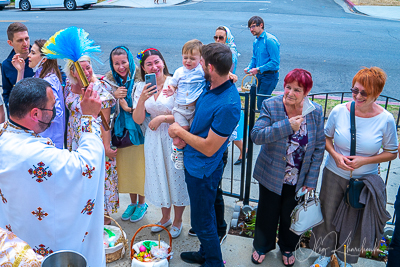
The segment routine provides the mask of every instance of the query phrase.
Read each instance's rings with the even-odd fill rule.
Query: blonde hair
[[[192,54],[193,56],[193,52],[196,50],[201,54],[201,49],[203,45],[202,42],[196,39],[194,39],[185,43],[182,49],[182,54]]]
[[[74,62],[70,60],[68,60],[65,65],[63,70],[65,73],[71,84],[75,84],[74,85],[78,83],[78,81],[72,74],[75,70]],[[91,59],[89,56],[85,55],[80,58],[79,58],[78,62],[88,62],[91,67],[92,67]]]

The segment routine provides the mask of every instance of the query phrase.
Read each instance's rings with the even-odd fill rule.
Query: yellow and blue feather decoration
[[[89,85],[89,81],[85,75],[81,66],[79,60],[82,56],[86,55],[93,59],[97,60],[101,63],[98,59],[93,57],[92,53],[97,52],[101,52],[100,46],[94,46],[94,41],[89,39],[88,36],[89,34],[83,29],[75,27],[70,27],[63,30],[57,32],[46,42],[41,51],[45,54],[47,58],[52,59],[66,59],[72,61],[78,73],[83,86],[85,88]],[[100,110],[100,114],[103,124],[104,128],[107,132],[109,130],[109,126],[102,112]]]
[[[76,62],[84,55],[86,55],[93,58],[92,53],[97,52],[101,52],[100,46],[94,45],[94,41],[88,38],[89,33],[87,33],[84,29],[75,27],[74,26],[59,31],[49,38],[43,47],[42,52],[50,59],[67,59]]]

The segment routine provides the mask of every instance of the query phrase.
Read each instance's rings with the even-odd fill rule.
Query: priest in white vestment
[[[14,87],[9,100],[10,120],[0,125],[0,227],[8,230],[26,242],[38,254],[45,256],[59,250],[74,250],[85,256],[90,267],[106,267],[103,243],[104,183],[104,148],[100,135],[100,125],[97,118],[101,108],[101,101],[96,92],[92,91],[92,83],[84,93],[82,103],[81,134],[78,149],[74,152],[57,149],[50,139],[40,137],[40,133],[48,128],[55,114],[54,106],[55,100],[51,87],[46,81],[36,78],[28,78],[21,81]]]

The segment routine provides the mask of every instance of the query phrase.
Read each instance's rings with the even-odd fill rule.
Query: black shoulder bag
[[[364,186],[364,182],[357,179],[352,178],[352,170],[350,173],[350,179],[349,184],[347,187],[344,198],[345,203],[355,209],[362,209],[366,206],[365,205],[359,202],[360,195],[362,190]],[[350,155],[353,156],[356,154],[356,138],[355,115],[355,103],[354,100],[351,104],[350,111],[350,117],[351,129],[350,127],[351,138]]]

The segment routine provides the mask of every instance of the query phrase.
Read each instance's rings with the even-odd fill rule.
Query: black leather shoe
[[[242,163],[242,159],[238,159],[234,164],[235,165],[240,165]]]
[[[181,258],[184,262],[193,264],[194,263],[201,264],[205,263],[205,258],[198,253],[200,252],[195,251],[191,251],[189,252],[182,252],[180,255]]]
[[[192,227],[188,232],[189,237],[190,236],[192,236],[196,237],[197,235],[194,231]]]

